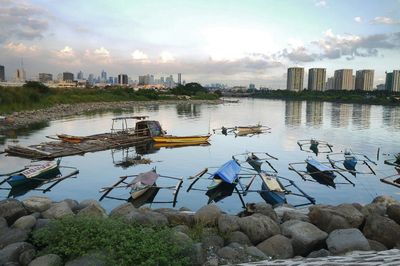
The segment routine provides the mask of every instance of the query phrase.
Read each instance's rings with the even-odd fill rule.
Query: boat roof
[[[152,170],[147,172],[138,174],[138,175],[132,182],[127,185],[130,186],[131,186],[139,182],[146,185],[153,185],[159,176],[154,170]]]
[[[334,171],[335,169],[324,164],[323,164],[316,160],[312,158],[307,158],[306,160],[306,164],[307,163],[314,167],[320,171]]]
[[[240,165],[234,160],[230,160],[220,167],[213,175],[213,177],[217,176],[221,178],[223,180],[228,183],[232,183],[236,180],[241,169]]]
[[[125,116],[123,117],[118,117],[111,119],[115,121],[117,120],[121,120],[132,119],[140,120],[148,118],[150,116]]]

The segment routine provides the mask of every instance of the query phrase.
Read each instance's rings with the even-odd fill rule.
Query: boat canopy
[[[335,169],[324,164],[323,164],[316,160],[312,158],[309,158],[306,160],[307,164],[308,164],[312,166],[322,172],[329,171],[334,171]]]
[[[240,165],[234,160],[230,160],[223,165],[213,174],[212,178],[218,177],[228,183],[232,183],[236,180],[241,169]]]
[[[159,122],[157,121],[146,120],[144,121],[139,121],[136,123],[136,127],[135,130],[140,134],[138,135],[143,135],[145,134],[150,136],[151,137],[160,136],[164,135],[164,132]]]

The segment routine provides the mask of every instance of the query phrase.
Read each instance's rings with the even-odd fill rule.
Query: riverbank
[[[22,201],[10,199],[0,201],[0,265],[13,262],[22,265],[104,265],[127,265],[137,264],[158,265],[214,265],[243,263],[257,261],[263,265],[284,265],[285,260],[293,258],[298,263],[307,258],[320,258],[311,261],[323,261],[320,257],[327,257],[327,261],[335,261],[334,256],[343,256],[353,251],[382,251],[400,247],[400,202],[388,196],[379,196],[369,204],[363,206],[357,203],[334,206],[322,205],[312,206],[308,209],[296,209],[288,205],[273,208],[264,202],[248,205],[247,210],[237,215],[226,214],[215,204],[207,205],[194,212],[186,208],[177,210],[168,208],[152,209],[143,207],[138,209],[129,203],[122,204],[107,214],[97,200],[86,200],[79,202],[69,199],[59,202],[52,202],[48,197],[34,196]],[[369,252],[369,262],[373,258]]]
[[[221,100],[160,100],[154,101],[128,101],[106,102],[93,102],[70,104],[60,104],[47,108],[15,112],[5,116],[5,121],[0,121],[0,132],[19,129],[27,128],[33,125],[72,116],[98,112],[113,111],[130,111],[134,108],[161,104],[219,104],[224,102]]]

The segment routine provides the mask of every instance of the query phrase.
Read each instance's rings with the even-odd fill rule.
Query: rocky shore
[[[0,122],[0,133],[8,130],[12,130],[29,127],[31,125],[47,121],[59,119],[70,116],[81,115],[86,113],[95,112],[116,110],[116,109],[129,111],[136,107],[160,104],[194,103],[199,104],[203,103],[210,104],[217,104],[222,103],[222,100],[164,100],[160,101],[134,101],[112,102],[96,102],[88,103],[66,104],[61,104],[51,107],[42,109],[16,112],[5,116],[5,120]]]
[[[191,251],[187,255],[190,259],[192,265],[214,265],[243,263],[258,261],[255,265],[294,265],[321,262],[338,261],[349,258],[346,254],[356,251],[364,251],[368,253],[355,253],[350,261],[355,264],[358,257],[360,262],[364,259],[377,262],[376,254],[385,254],[389,256],[393,250],[400,247],[400,202],[388,196],[379,196],[369,204],[363,206],[357,203],[334,206],[324,205],[314,205],[308,209],[296,209],[288,205],[273,208],[264,202],[249,205],[247,210],[237,215],[232,215],[222,212],[217,205],[212,204],[205,206],[194,212],[186,208],[180,210],[165,208],[158,209],[136,208],[130,203],[120,205],[107,214],[97,200],[86,200],[79,202],[69,199],[59,202],[54,202],[46,197],[34,196],[24,200],[9,199],[0,201],[0,265],[92,265],[105,265],[103,261],[89,255],[85,255],[64,262],[58,254],[39,254],[40,247],[36,247],[31,240],[32,232],[50,225],[52,221],[68,216],[80,217],[84,216],[108,219],[113,218],[121,218],[128,223],[171,228],[174,232],[170,240],[174,242],[191,246]],[[189,237],[192,230],[197,230],[198,239]]]

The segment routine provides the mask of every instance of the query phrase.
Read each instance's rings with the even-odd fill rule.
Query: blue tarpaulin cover
[[[239,173],[241,169],[240,165],[234,160],[230,160],[223,165],[214,173],[213,177],[217,176],[221,178],[224,181],[228,183],[232,183],[236,180]]]

